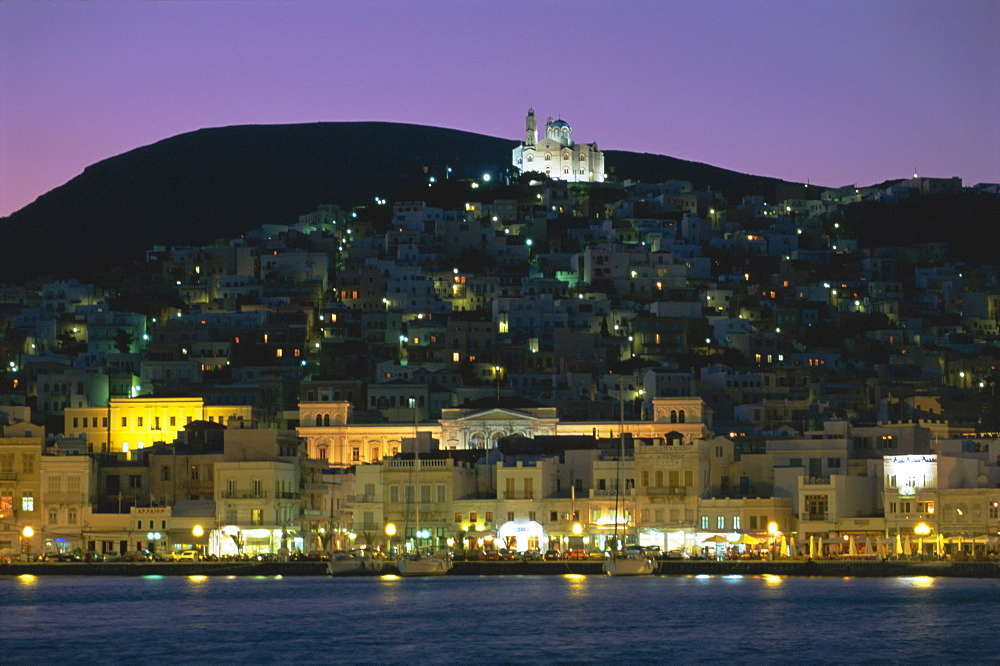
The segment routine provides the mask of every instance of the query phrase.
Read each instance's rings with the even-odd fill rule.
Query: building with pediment
[[[501,438],[516,435],[531,439],[544,436],[567,436],[618,437],[623,431],[636,438],[687,443],[711,437],[711,410],[700,397],[653,398],[652,421],[606,421],[562,422],[556,409],[522,398],[505,396],[500,398],[482,398],[457,407],[442,410],[442,417],[435,422],[411,423],[350,423],[353,405],[345,401],[301,402],[298,434],[306,440],[309,457],[324,460],[334,467],[347,467],[375,462],[404,451],[404,440],[412,440],[417,432],[423,440],[428,437],[437,441],[439,450],[494,449]]]

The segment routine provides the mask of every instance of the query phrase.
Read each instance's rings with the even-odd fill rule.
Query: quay
[[[889,560],[885,561],[857,560],[795,560],[761,561],[667,560],[658,562],[656,575],[671,576],[757,576],[761,575],[835,577],[937,577],[1000,578],[1000,561],[975,562]],[[0,565],[0,577],[25,575],[60,576],[327,576],[326,563],[322,561],[294,562],[232,562],[130,563],[122,562],[100,563],[28,563],[16,562]],[[602,575],[602,563],[598,561],[510,562],[469,562],[457,561],[448,576],[528,575]],[[388,563],[381,574],[362,572],[337,575],[346,576],[396,574],[396,569]]]

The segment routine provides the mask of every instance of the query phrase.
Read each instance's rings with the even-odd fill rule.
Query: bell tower
[[[529,108],[526,118],[525,137],[525,147],[534,147],[537,142],[537,120],[533,108]]]

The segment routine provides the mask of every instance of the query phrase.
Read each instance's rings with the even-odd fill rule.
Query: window
[[[154,429],[159,430],[160,428],[160,417],[154,417]]]
[[[51,507],[48,511],[48,524],[55,524],[58,522],[57,515],[57,510]]]
[[[127,428],[127,417],[121,417],[121,427],[125,428],[126,426]]]
[[[238,515],[236,509],[226,509],[226,520],[227,524],[232,525],[236,524],[238,521]]]
[[[536,512],[532,512],[534,511],[530,512],[529,513],[529,520],[532,521],[536,521]]]
[[[389,499],[390,503],[399,503],[400,499],[399,492],[399,485],[391,485],[389,488]]]
[[[261,497],[263,494],[263,482],[259,479],[251,479],[251,490],[252,494],[256,497]]]
[[[420,485],[420,502],[426,504],[431,502],[431,485]]]
[[[29,512],[34,512],[34,503],[33,490],[24,490],[22,493],[22,511]]]
[[[57,493],[61,492],[61,477],[55,476],[49,476],[48,479],[48,492],[53,493]]]
[[[190,478],[193,482],[199,480],[199,473],[197,465],[190,465]]]
[[[137,417],[137,427],[141,428],[142,426],[143,428],[143,417]]]
[[[263,525],[263,509],[251,509],[251,525]]]
[[[356,462],[360,461],[360,448],[356,447],[352,447],[352,461]]]
[[[170,481],[170,467],[164,464],[161,468],[161,481]]]
[[[840,468],[841,464],[841,460],[838,458],[828,458],[827,463],[828,468],[835,469]]]
[[[129,489],[142,489],[142,479],[141,475],[129,475]]]
[[[550,511],[550,518],[549,520],[553,522],[558,521],[558,512],[556,511]]]
[[[514,519],[514,512],[507,512],[507,520],[509,521],[513,521]]]
[[[169,425],[172,427],[176,426],[176,417],[174,416],[170,416],[169,419]]]
[[[740,530],[742,529],[741,524],[741,516],[734,516],[732,520],[734,530]]]
[[[71,525],[77,524],[77,509],[72,508],[67,511],[67,523]]]
[[[750,523],[749,527],[752,531],[753,530],[757,529],[758,525],[757,524],[757,517],[755,516],[750,516]]]
[[[437,503],[445,503],[447,500],[447,490],[445,484],[438,484],[437,487]]]
[[[722,516],[718,516],[716,521],[716,525],[717,529],[721,530],[725,529],[725,517]]]
[[[68,492],[73,493],[79,493],[81,490],[81,476],[71,476],[67,478]]]
[[[701,516],[700,521],[701,529],[706,530],[709,528],[709,517],[707,516]]]
[[[27,475],[34,473],[34,454],[22,454],[22,469],[23,473]]]
[[[486,512],[485,515],[485,520],[488,522],[493,522],[493,512]]]
[[[469,514],[469,518],[470,522],[474,523],[478,521],[478,512],[470,512]]]
[[[464,515],[460,512],[456,512],[455,515],[455,522],[457,523],[461,523],[462,521],[462,515]]]
[[[684,470],[684,484],[687,488],[693,486],[693,470]]]

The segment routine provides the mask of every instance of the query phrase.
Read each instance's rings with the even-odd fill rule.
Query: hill
[[[319,204],[361,205],[426,182],[429,173],[443,174],[447,165],[457,178],[477,177],[485,172],[505,173],[515,141],[448,129],[395,123],[362,122],[238,126],[204,129],[180,135],[95,163],[75,178],[0,221],[0,282],[24,282],[27,278],[87,276],[91,271],[135,261],[154,245],[199,245],[238,235],[267,223],[294,224],[299,215],[315,210]],[[667,179],[690,179],[697,188],[710,187],[733,197],[755,192],[770,197],[785,183],[658,155],[606,150],[606,165],[616,178],[655,182]]]

